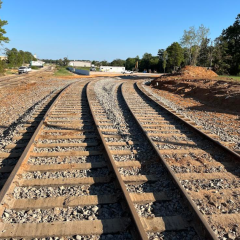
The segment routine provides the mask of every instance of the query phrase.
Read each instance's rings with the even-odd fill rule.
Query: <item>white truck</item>
[[[22,66],[20,68],[19,66],[18,73],[20,74],[24,73],[28,73],[32,70],[31,69],[30,67]]]

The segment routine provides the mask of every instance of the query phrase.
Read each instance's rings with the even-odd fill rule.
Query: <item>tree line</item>
[[[179,42],[174,42],[165,49],[159,49],[157,55],[154,56],[150,53],[146,53],[140,58],[137,56],[133,58],[127,58],[126,60],[116,59],[111,62],[105,60],[101,61],[92,61],[92,64],[99,66],[124,66],[129,70],[168,72],[176,71],[177,69],[186,65],[201,66],[211,68],[219,74],[223,74],[240,75],[240,14],[238,14],[234,23],[222,31],[221,35],[214,40],[208,39],[209,29],[202,25],[197,28],[191,26],[188,30],[184,30],[183,36]],[[10,49],[6,49],[7,61],[0,61],[0,74],[3,73],[6,67],[17,67],[30,62],[32,60],[36,60],[32,54],[27,51],[18,50],[15,48]],[[0,47],[3,43],[7,43],[11,40],[5,36],[6,32],[4,26],[8,24],[8,22],[0,19]],[[56,60],[48,59],[43,59],[47,63],[51,63],[66,67],[70,62],[66,56],[65,58]],[[0,0],[0,10],[3,2]]]
[[[158,50],[159,62],[163,71],[163,72],[168,71],[168,72],[173,71],[180,67],[187,65],[207,67],[212,69],[219,74],[223,74],[238,75],[240,74],[240,14],[238,14],[234,23],[230,26],[222,31],[221,35],[214,40],[213,41],[208,37],[209,29],[202,25],[197,29],[191,27],[187,30],[185,30],[180,42],[175,42],[165,49]]]
[[[68,65],[70,61],[67,57],[65,57],[62,59],[55,60],[51,59],[42,59],[42,61],[46,62],[44,63],[55,64],[61,66],[68,66]]]
[[[234,23],[226,29],[222,31],[221,35],[214,40],[208,39],[209,29],[202,25],[197,28],[192,26],[187,30],[185,30],[179,42],[174,42],[165,49],[159,49],[157,54],[155,57],[150,53],[145,53],[141,58],[138,56],[131,58],[130,57],[125,60],[119,58],[109,62],[105,60],[101,61],[91,61],[96,66],[124,66],[126,69],[131,70],[158,72],[172,72],[186,65],[200,66],[210,68],[219,74],[223,74],[240,75],[240,15],[239,13]],[[54,63],[63,66],[67,66],[68,62],[66,57],[65,59],[53,60],[45,59],[44,62]]]
[[[29,64],[30,62],[31,61],[36,60],[31,52],[28,51],[18,50],[15,48],[11,48],[13,49],[4,49],[4,51],[7,57],[7,60],[4,60],[0,61],[0,74],[2,74],[4,73],[6,68],[18,67],[25,64]],[[0,19],[0,46],[2,46],[4,42],[5,43],[9,43],[10,39],[9,38],[5,36],[6,32],[4,28],[4,26],[8,24],[8,22]],[[0,0],[0,10],[2,6],[2,1]]]
[[[19,50],[19,51],[15,48],[11,48],[13,49],[6,49],[7,62],[6,62],[8,67],[12,68],[13,67],[18,67],[23,65],[28,64],[32,61],[36,61],[37,60],[33,55],[33,54],[27,51]]]
[[[191,26],[187,31],[185,29],[182,37],[179,42],[174,42],[165,49],[159,49],[156,57],[149,53],[144,54],[141,59],[137,56],[134,58],[127,58],[126,60],[116,59],[111,62],[104,61],[100,62],[94,60],[93,63],[104,66],[108,65],[111,66],[124,66],[129,70],[149,71],[168,72],[176,71],[177,69],[186,65],[200,66],[210,68],[219,74],[223,74],[240,75],[240,14],[238,14],[234,23],[230,26],[222,31],[221,35],[214,40],[208,39],[209,29],[202,25],[197,28]]]

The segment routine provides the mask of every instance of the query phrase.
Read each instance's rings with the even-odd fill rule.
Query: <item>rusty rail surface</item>
[[[115,219],[105,219],[102,224],[101,219],[93,222],[89,219],[88,223],[71,222],[67,224],[64,222],[18,223],[0,223],[0,231],[2,231],[1,237],[12,235],[16,237],[42,237],[46,235],[54,236],[59,235],[67,236],[72,234],[75,235],[79,232],[86,231],[85,235],[90,234],[99,233],[101,227],[104,234],[107,228],[108,233],[121,231],[117,229],[126,229],[129,225],[128,217],[121,217],[121,223]],[[13,193],[15,187],[20,186],[25,186],[20,183],[21,175],[27,168],[27,161],[30,156],[35,156],[33,153],[33,149],[39,137],[41,132],[46,125],[48,118],[52,116],[51,113],[60,100],[60,105],[65,92],[73,83],[71,83],[62,90],[49,108],[38,126],[13,170],[5,184],[0,194],[0,213],[2,217],[5,210],[13,208],[16,201],[20,201],[17,209],[31,209],[44,207],[49,208],[59,206],[58,198],[55,203],[54,199],[50,199],[50,204],[47,200],[35,198],[36,202],[32,203],[28,207],[27,201],[15,200]],[[130,225],[131,229],[137,237],[136,239],[140,239],[147,240],[148,238],[136,211],[132,201],[118,170],[116,165],[100,129],[91,104],[89,89],[88,84],[84,91],[87,95],[87,102],[85,94],[84,97],[85,105],[89,112],[89,117],[94,120],[92,125],[94,130],[97,129],[96,136],[100,138],[104,147],[103,152],[104,156],[110,161],[106,163],[112,171],[113,168],[114,174],[114,180],[116,179],[122,191],[124,203],[127,203],[128,209],[132,218],[131,224]],[[82,179],[70,179],[69,184],[76,185],[86,182],[84,178]],[[38,186],[45,186],[46,182],[44,178],[36,181]],[[51,166],[45,165],[47,166],[41,168],[45,171],[51,171]],[[96,195],[96,199],[103,202],[107,200],[102,200],[101,196]],[[82,153],[85,151],[80,151],[83,157],[91,153]],[[74,164],[69,164],[69,169],[74,169]],[[79,101],[73,99],[72,105],[74,110],[74,102]],[[68,152],[70,156],[75,156],[73,152]],[[74,131],[69,125],[69,132]],[[61,166],[57,169],[55,165],[55,170],[61,170]],[[51,156],[51,152],[48,152],[47,156]],[[60,205],[64,207],[65,201]],[[32,169],[37,169],[37,167],[32,167]],[[78,223],[82,226],[77,227]],[[83,83],[86,86],[87,81]],[[87,136],[88,134],[84,133],[83,135]],[[64,184],[64,178],[61,184]],[[117,199],[119,197],[113,196]],[[133,230],[134,224],[136,226]],[[36,186],[33,183],[32,186]]]
[[[7,197],[8,192],[10,188],[12,188],[14,184],[14,180],[15,180],[17,175],[19,171],[23,166],[22,167],[23,162],[27,157],[32,148],[36,138],[44,124],[44,122],[50,112],[54,106],[59,100],[61,98],[62,92],[63,94],[65,90],[73,84],[72,82],[65,87],[58,93],[58,96],[54,101],[39,124],[37,128],[31,138],[18,161],[4,185],[0,193],[0,214],[2,215],[3,211],[4,213],[5,207],[4,198]]]
[[[166,108],[166,105],[161,102],[161,101],[157,99],[145,90],[140,84],[140,83],[135,84],[135,85],[138,89],[140,91],[149,99],[152,101],[153,101],[160,107],[169,113],[173,116],[178,120],[182,122],[193,130],[200,134],[212,142],[226,152],[232,155],[238,159],[240,162],[240,156],[237,152],[233,151],[227,147],[225,146],[220,142],[214,139],[210,136],[199,129],[193,125],[189,122],[176,115],[175,113],[168,108]]]
[[[93,107],[91,104],[90,96],[91,94],[90,92],[89,87],[91,83],[89,83],[87,89],[87,97],[88,101],[95,124],[99,135],[104,146],[104,150],[106,151],[107,158],[108,158],[115,175],[116,175],[117,180],[120,187],[123,193],[125,199],[127,203],[132,219],[137,231],[138,237],[137,239],[147,240],[148,238],[137,212],[130,197],[123,180],[118,170],[114,160],[106,142],[102,133],[97,119],[96,119]]]
[[[190,208],[194,214],[196,218],[198,226],[193,226],[197,228],[197,229],[206,239],[210,239],[217,240],[218,238],[209,225],[206,220],[203,216],[198,209],[196,205],[193,201],[189,196],[186,190],[185,190],[173,171],[163,157],[159,150],[154,143],[148,134],[145,130],[135,114],[134,114],[132,110],[129,106],[126,99],[126,94],[123,90],[123,83],[121,86],[121,92],[124,100],[129,109],[129,110],[144,134],[154,149],[156,153],[159,157],[164,166],[171,177],[176,184],[182,195]],[[147,96],[148,98],[154,102],[156,102],[155,101],[143,92],[143,94]],[[178,119],[180,118],[176,116]]]

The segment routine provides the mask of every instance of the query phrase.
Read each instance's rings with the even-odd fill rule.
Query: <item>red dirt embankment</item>
[[[201,67],[186,66],[178,73],[172,74],[168,74],[164,75],[159,78],[152,81],[152,87],[156,88],[169,91],[180,95],[184,97],[190,97],[200,101],[208,105],[219,108],[236,112],[240,112],[240,83],[232,81],[217,80],[213,79],[218,75],[214,72]]]

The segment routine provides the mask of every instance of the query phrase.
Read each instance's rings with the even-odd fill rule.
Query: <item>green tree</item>
[[[100,62],[100,66],[110,66],[110,63],[105,60],[104,60]]]
[[[180,67],[181,63],[184,61],[184,57],[183,50],[179,43],[178,42],[174,42],[166,49],[168,57],[168,61],[169,67],[175,71],[176,71],[177,67]]]
[[[18,51],[16,48],[12,48],[10,51],[10,49],[6,49],[6,53],[8,60],[9,67],[18,67],[25,64],[29,64],[31,62],[29,61],[35,60],[34,55],[33,57],[32,53],[23,51],[21,50]]]
[[[221,35],[220,37],[216,38],[215,41],[215,45],[213,51],[213,69],[219,74],[229,74],[229,72],[232,60],[232,56],[228,53],[228,44],[226,40],[225,41]]]
[[[152,54],[148,53],[145,53],[142,58],[140,62],[139,67],[140,71],[146,70],[150,69],[150,61],[152,58]]]
[[[60,59],[58,61],[59,66],[64,66],[63,61],[64,60]]]
[[[212,41],[210,45],[210,39],[206,38],[202,41],[200,48],[198,57],[197,61],[197,65],[204,67],[210,67],[212,66],[213,56],[213,52],[214,48],[212,43]]]
[[[162,58],[163,62],[162,60],[162,66],[164,70],[164,74],[165,73],[166,65],[167,67],[168,54],[166,50],[163,52]]]
[[[159,69],[159,58],[157,55],[156,57],[152,57],[150,60],[150,64],[149,68],[153,71],[158,71]]]
[[[184,33],[181,39],[181,44],[182,46],[187,48],[188,54],[187,54],[189,59],[188,60],[188,64],[192,65],[196,65],[197,63],[197,59],[199,54],[199,50],[203,40],[206,38],[209,32],[209,29],[207,28],[202,24],[202,26],[201,24],[197,30],[196,30],[194,26],[190,27],[189,30],[184,30]]]
[[[163,65],[163,54],[165,50],[163,49],[159,49],[158,52],[158,54],[157,54],[159,58],[160,71],[161,73],[163,69],[164,72]]]
[[[230,73],[236,75],[240,73],[240,15],[239,13],[233,25],[229,26],[227,29],[223,30],[222,35],[222,40],[227,42],[228,47],[227,48],[226,53],[230,55],[231,55],[230,68]]]
[[[0,60],[0,76],[3,75],[7,66],[6,67],[6,62],[4,60]]]
[[[19,50],[17,58],[17,62],[18,64],[17,65],[19,66],[24,65],[25,61],[25,55],[24,51],[20,50]]]
[[[0,46],[4,45],[2,44],[4,43],[8,43],[10,41],[8,37],[5,36],[6,32],[4,28],[3,27],[8,24],[8,22],[4,20],[1,20],[0,18]],[[0,61],[0,75],[3,75],[4,74],[6,65],[5,61]],[[0,0],[0,10],[2,6],[2,1]]]
[[[134,58],[127,58],[126,61],[125,68],[128,70],[133,70],[135,67],[136,63],[136,59]]]
[[[167,51],[163,49],[159,49],[158,52],[159,59],[159,63],[162,68],[160,71],[162,72],[162,70],[163,70],[165,74],[165,68],[166,70],[168,56]]]
[[[125,66],[125,60],[120,59],[116,59],[111,62],[111,66]]]
[[[0,45],[2,45],[2,43],[8,43],[10,41],[8,37],[5,36],[6,32],[4,28],[3,27],[8,24],[8,22],[4,20],[1,20],[0,18]],[[0,8],[1,10],[2,2],[2,1],[0,0]]]
[[[68,66],[69,62],[70,62],[67,57],[64,57],[64,59],[62,61],[63,66]]]
[[[15,48],[10,49],[12,50],[8,49],[6,50],[6,54],[8,59],[9,67],[14,67],[18,66],[18,50]]]

